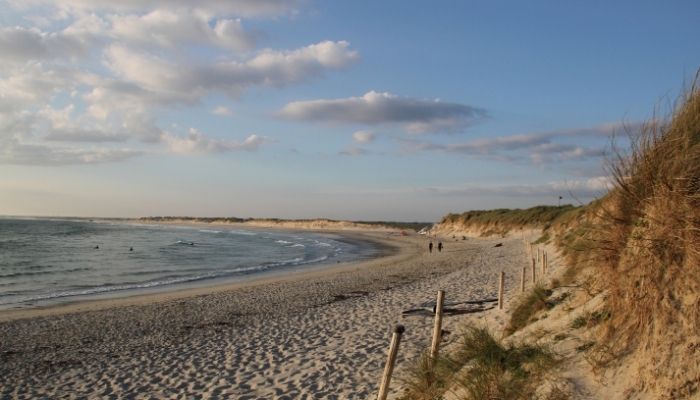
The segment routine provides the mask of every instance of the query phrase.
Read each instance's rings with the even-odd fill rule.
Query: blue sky
[[[0,1],[0,177],[0,215],[138,216],[168,215],[409,220],[436,220],[446,213],[477,209],[556,204],[559,196],[572,203],[586,202],[605,193],[606,181],[602,167],[612,134],[621,134],[653,116],[655,108],[666,112],[700,65],[695,37],[700,37],[700,4],[689,1],[648,2],[474,1],[409,2],[236,0],[220,1],[151,0],[10,0]]]

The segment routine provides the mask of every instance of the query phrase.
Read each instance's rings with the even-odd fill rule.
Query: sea
[[[376,244],[337,234],[302,231],[279,231],[263,229],[244,229],[222,226],[213,227],[140,224],[122,221],[76,219],[0,218],[0,309],[34,308],[61,303],[103,298],[125,297],[130,295],[245,280],[272,274],[283,274],[310,268],[321,268],[343,262],[356,261],[376,257],[381,251]]]

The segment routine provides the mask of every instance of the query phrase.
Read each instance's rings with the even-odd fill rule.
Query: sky
[[[166,215],[352,219],[359,220],[436,221],[449,212],[507,207],[522,208],[540,204],[584,203],[604,195],[608,186],[604,165],[611,156],[612,135],[619,147],[646,121],[668,113],[699,67],[700,3],[693,1],[467,1],[173,0],[0,0],[0,215],[127,217]]]

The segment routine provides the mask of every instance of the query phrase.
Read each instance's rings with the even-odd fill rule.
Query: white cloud
[[[239,141],[214,139],[207,136],[195,129],[191,128],[189,134],[183,137],[174,135],[165,132],[161,138],[171,152],[181,154],[196,154],[219,153],[241,150],[254,151],[258,149],[263,143],[267,142],[266,138],[253,134],[249,135],[246,139],[240,142]]]
[[[88,149],[71,147],[57,147],[40,144],[23,143],[13,137],[4,138],[0,138],[0,164],[32,165],[43,166],[53,166],[77,164],[92,164],[121,161],[140,155],[142,152],[136,150],[128,149],[93,148]]]
[[[605,149],[611,136],[622,132],[634,134],[641,124],[634,123],[624,124],[618,123],[606,123],[591,128],[569,129],[527,134],[521,134],[478,139],[461,143],[450,143],[446,144],[410,139],[399,139],[403,152],[410,152],[433,151],[483,157],[503,161],[522,163],[529,162],[537,165],[554,164],[579,161],[598,160],[605,155]],[[588,144],[577,144],[582,141]],[[574,139],[578,143],[571,143]]]
[[[278,51],[265,49],[247,61],[220,62],[210,65],[189,66],[179,64],[142,52],[137,52],[120,45],[112,45],[106,51],[106,63],[117,76],[146,90],[154,92],[160,97],[175,101],[191,102],[212,91],[220,91],[235,97],[252,85],[275,86],[283,86],[304,81],[320,75],[327,69],[343,68],[358,59],[357,52],[349,49],[349,43],[344,41],[335,42],[325,41],[294,50]]]
[[[180,46],[190,44],[199,44],[210,45],[237,51],[249,51],[255,46],[255,35],[244,30],[240,19],[218,19],[210,22],[210,16],[204,13],[183,9],[156,9],[144,15],[114,15],[110,17],[112,25],[109,34],[120,40],[147,47],[157,46],[174,49]]]
[[[385,92],[370,91],[360,97],[289,102],[279,113],[284,118],[303,121],[374,125],[385,124],[401,124],[407,132],[414,133],[439,132],[459,132],[478,121],[486,117],[487,113],[482,109],[462,104],[445,102],[437,100],[416,99],[399,96]]]
[[[601,196],[608,192],[613,186],[610,178],[603,176],[599,176],[586,179],[563,181],[554,181],[542,184],[528,185],[479,185],[467,184],[459,186],[439,187],[426,187],[415,190],[440,196],[466,196],[470,197],[477,196],[529,197],[543,197],[550,196],[555,197],[562,196],[566,197],[573,196],[574,200],[579,199],[588,199]]]
[[[199,0],[195,2],[188,0],[58,0],[9,0],[8,3],[19,9],[26,9],[30,7],[45,5],[53,6],[64,13],[80,13],[94,11],[129,12],[142,12],[158,8],[172,9],[179,8],[197,9],[213,13],[218,13],[243,17],[270,17],[293,13],[302,1],[296,0]]]
[[[224,116],[229,116],[233,115],[233,113],[228,107],[220,105],[215,108],[211,111],[213,115]]]
[[[167,123],[159,117],[176,107],[180,110],[196,105],[216,93],[237,97],[252,87],[281,87],[318,78],[328,71],[347,67],[360,57],[346,41],[324,41],[293,49],[255,49],[258,33],[244,29],[246,18],[271,18],[294,13],[301,1],[271,0],[153,0],[149,1],[59,0],[11,0],[2,3],[14,7],[22,26],[0,28],[0,141],[3,163],[58,165],[125,160],[141,152],[118,146],[136,145],[153,153],[161,149],[182,154],[227,152],[237,150],[255,150],[271,140],[254,134],[240,140],[210,137],[194,129],[185,135],[164,131],[159,125]],[[219,106],[210,111],[215,115],[226,116],[233,115],[228,107]]]
[[[369,143],[375,140],[376,136],[374,132],[370,131],[360,130],[362,131],[358,131],[354,132],[352,136],[354,141],[358,143]]]
[[[35,28],[13,27],[0,28],[0,64],[6,64],[11,62],[22,63],[31,60],[40,60],[52,58],[59,58],[69,59],[86,55],[92,45],[93,38],[88,34],[78,31],[66,31],[55,33],[47,33]]]

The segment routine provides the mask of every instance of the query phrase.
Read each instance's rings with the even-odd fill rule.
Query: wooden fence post
[[[536,262],[534,258],[532,260],[532,279],[533,287],[536,283]]]
[[[524,293],[525,289],[526,269],[526,267],[522,267],[521,276],[521,293]]]
[[[402,335],[406,329],[401,325],[396,325],[392,337],[387,360],[380,385],[379,391],[377,399],[380,400],[386,400],[388,394],[389,386],[395,363]]]
[[[430,357],[430,363],[431,369],[438,356],[441,337],[443,308],[445,292],[443,290],[439,290],[437,294],[437,299],[436,303],[434,325],[432,341],[429,357]]]
[[[504,288],[505,276],[505,272],[501,271],[500,273],[499,280],[499,287],[498,302],[498,306],[499,310],[502,310],[504,305]]]
[[[543,250],[542,254],[542,258],[540,268],[541,266],[541,275],[542,279],[544,279],[545,275],[546,253],[547,252]]]

